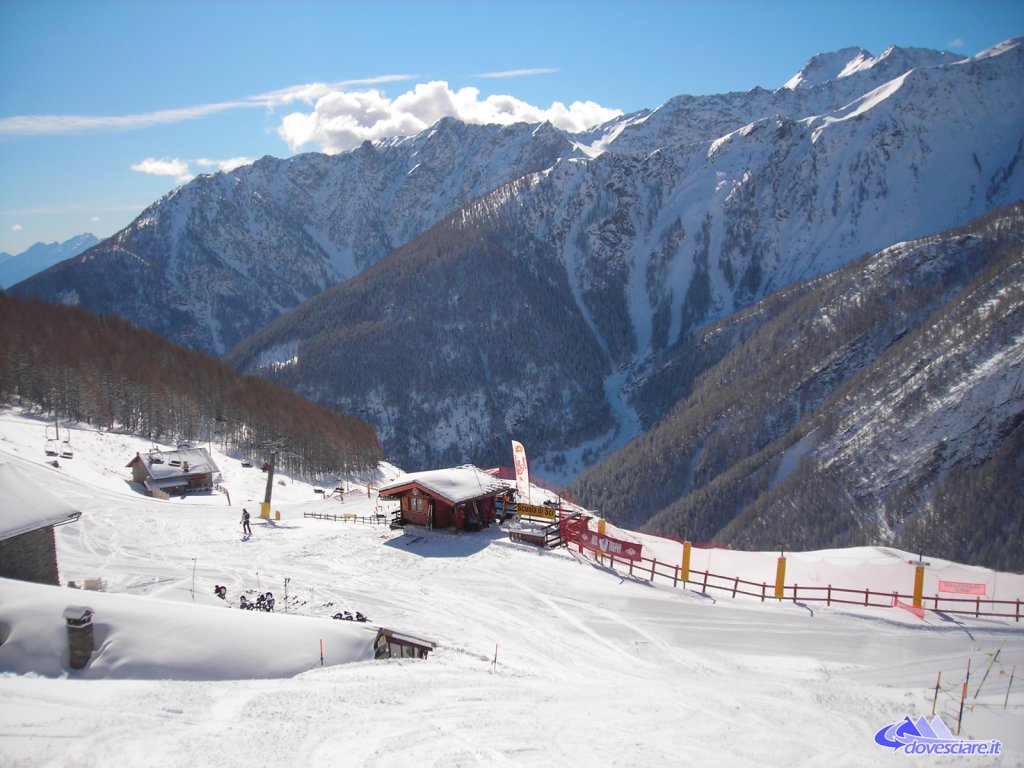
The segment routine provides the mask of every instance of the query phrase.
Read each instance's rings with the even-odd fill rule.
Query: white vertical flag
[[[529,477],[526,453],[524,447],[520,442],[513,440],[512,443],[514,468],[516,474],[517,490],[521,499],[525,499],[526,503],[531,503]]]

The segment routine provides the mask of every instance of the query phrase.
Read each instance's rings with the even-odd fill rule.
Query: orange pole
[[[786,565],[786,560],[785,556],[779,556],[777,564],[777,568],[775,590],[775,597],[779,600],[783,600],[784,590],[784,585]]]

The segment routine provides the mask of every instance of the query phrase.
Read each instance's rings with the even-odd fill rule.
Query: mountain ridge
[[[82,233],[64,241],[48,243],[38,242],[18,254],[0,254],[0,288],[8,288],[59,262],[76,256],[99,242],[98,238],[91,233]]]
[[[82,302],[88,291],[118,299],[136,317],[201,347],[240,345],[228,358],[250,371],[286,378],[314,399],[360,414],[381,429],[387,452],[411,468],[477,451],[484,464],[504,455],[507,437],[531,421],[532,455],[545,472],[568,478],[628,442],[675,400],[668,391],[648,404],[645,384],[665,355],[705,326],[799,281],[901,240],[938,232],[1024,196],[1023,66],[1020,43],[1009,41],[996,52],[953,62],[946,54],[890,53],[840,79],[802,88],[671,99],[656,110],[624,116],[576,137],[547,125],[469,126],[448,119],[417,136],[372,143],[336,156],[301,155],[284,162],[268,158],[230,173],[198,178],[150,209],[129,229],[89,252],[76,265],[95,264],[95,277],[50,274],[23,288]],[[356,285],[348,295],[373,321],[341,312],[351,326],[330,329],[332,313],[316,309],[318,292],[341,276],[343,269],[357,269],[377,286]],[[403,365],[417,371],[418,403],[405,410],[379,397],[400,365],[381,348],[380,339],[404,349]],[[450,271],[454,264],[472,272],[473,256],[456,238],[480,247],[480,264],[516,265],[515,293]],[[517,359],[546,361],[517,381],[509,369],[497,385],[486,376],[505,339],[522,346]],[[422,300],[396,299],[374,262],[401,271],[403,258],[424,268],[421,290],[405,276],[393,279]],[[432,348],[420,325],[459,332],[445,363],[416,367]],[[354,378],[326,342],[334,334],[341,349],[353,338],[361,377]],[[560,345],[558,322],[574,329],[574,349],[564,353],[580,372],[549,354]],[[459,392],[467,406],[439,411],[430,407],[445,386]],[[302,300],[314,303],[301,312],[316,323],[268,323]],[[384,316],[364,302],[372,295],[390,296],[402,310]],[[530,402],[547,402],[571,428],[554,419],[531,417]],[[486,436],[471,444],[459,442],[473,421]],[[419,350],[392,337],[397,327],[423,342]],[[536,320],[528,310],[533,291],[546,299]],[[141,287],[128,292],[104,259]],[[920,66],[890,77],[902,57]],[[455,303],[442,277],[464,287]],[[555,285],[572,301],[549,295]],[[258,329],[260,345],[243,340]],[[430,370],[448,374],[430,381]],[[489,335],[489,322],[504,330]]]

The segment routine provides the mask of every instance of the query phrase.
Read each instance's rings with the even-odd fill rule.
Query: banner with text
[[[546,506],[523,503],[516,504],[517,514],[521,517],[527,517],[536,518],[554,521],[557,517],[557,510]]]
[[[986,595],[986,583],[974,583],[947,581],[940,580],[938,584],[939,591],[949,593],[975,595]]]
[[[638,561],[642,559],[642,545],[637,543],[601,535],[596,532],[590,531],[586,526],[586,520],[581,520],[562,526],[562,535],[565,542],[578,544],[583,547],[627,560]]]

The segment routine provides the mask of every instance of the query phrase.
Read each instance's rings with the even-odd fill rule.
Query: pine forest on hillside
[[[1024,570],[1024,342],[1024,204],[994,212],[962,230],[896,246],[768,298],[744,312],[714,324],[683,345],[647,384],[646,402],[679,400],[664,418],[626,448],[582,476],[571,488],[577,499],[623,525],[697,540],[715,540],[744,549],[818,548],[882,543],[1000,569]]]
[[[257,377],[243,376],[209,355],[173,344],[158,334],[138,328],[115,316],[95,316],[77,307],[53,306],[36,299],[19,299],[0,292],[0,401],[23,405],[50,416],[141,435],[156,441],[212,441],[260,460],[269,446],[280,448],[279,464],[287,470],[314,474],[374,468],[382,457],[374,430],[364,422],[316,405],[281,387]]]

